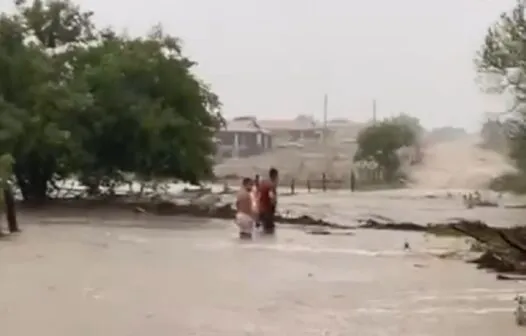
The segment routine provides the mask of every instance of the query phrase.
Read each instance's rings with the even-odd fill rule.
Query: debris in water
[[[95,288],[88,287],[84,289],[84,295],[91,298],[95,300],[98,300],[103,299],[103,295],[101,293],[100,295],[99,289]]]
[[[518,274],[504,274],[500,273],[496,275],[497,280],[519,281],[526,281],[526,276]]]
[[[355,234],[354,233],[349,231],[343,230],[330,230],[323,228],[316,228],[316,229],[304,231],[308,234],[315,235],[337,235],[352,236]]]
[[[146,210],[144,208],[140,207],[135,207],[134,210],[135,213],[146,213]]]
[[[312,235],[330,235],[331,233],[331,232],[325,229],[321,228],[318,229],[314,229],[306,232]]]

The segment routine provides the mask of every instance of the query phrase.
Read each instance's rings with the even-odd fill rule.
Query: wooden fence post
[[[351,192],[353,192],[355,191],[356,183],[356,178],[355,174],[353,170],[351,170],[350,177],[350,188]]]
[[[325,193],[327,187],[326,184],[326,174],[324,173],[322,173],[322,189]]]

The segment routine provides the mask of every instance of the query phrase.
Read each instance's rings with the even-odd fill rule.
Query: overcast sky
[[[306,113],[321,118],[324,92],[329,94],[329,118],[342,117],[360,121],[371,117],[372,99],[376,97],[379,117],[405,112],[418,116],[426,126],[454,125],[474,129],[481,123],[483,112],[501,109],[500,100],[482,95],[474,81],[473,58],[489,25],[498,18],[499,13],[513,5],[514,0],[361,0],[97,0],[76,1],[87,9],[95,10],[97,22],[136,34],[143,33],[153,24],[161,22],[168,32],[183,39],[187,54],[200,63],[196,71],[220,95],[226,116],[255,115],[261,118],[287,118]],[[10,7],[11,0],[0,0],[1,9]]]

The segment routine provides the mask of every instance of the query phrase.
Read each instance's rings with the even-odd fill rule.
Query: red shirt
[[[259,211],[262,212],[272,212],[274,209],[274,203],[270,196],[271,191],[275,196],[276,194],[276,189],[274,185],[271,181],[266,180],[261,182],[258,189],[259,195]]]

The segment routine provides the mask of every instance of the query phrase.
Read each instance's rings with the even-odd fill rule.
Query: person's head
[[[245,177],[242,181],[242,187],[247,191],[251,191],[251,190],[253,186],[253,180],[251,178]]]
[[[271,168],[269,171],[269,177],[272,182],[277,183],[279,176],[278,170],[275,168]]]

